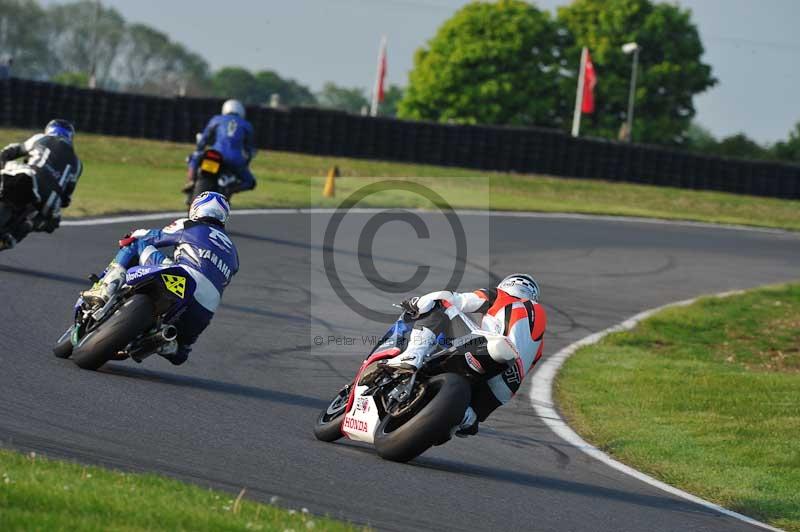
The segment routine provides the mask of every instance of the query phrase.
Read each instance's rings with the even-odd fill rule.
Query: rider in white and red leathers
[[[450,319],[445,311],[452,306],[466,313],[482,313],[480,329],[505,336],[512,346],[513,358],[500,360],[490,352],[496,362],[506,364],[507,368],[503,373],[488,380],[481,386],[473,390],[473,398],[456,433],[459,437],[477,433],[478,421],[484,421],[492,411],[511,400],[525,377],[543,354],[543,338],[546,326],[546,312],[538,302],[540,288],[532,276],[525,274],[512,274],[499,283],[496,289],[482,289],[467,293],[458,293],[446,291],[435,292],[404,302],[403,307],[417,315],[404,352],[389,361],[386,365],[404,370],[418,368],[426,356],[432,353],[443,340],[450,337]]]

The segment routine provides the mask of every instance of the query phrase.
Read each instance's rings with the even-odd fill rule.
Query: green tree
[[[721,139],[717,145],[713,148],[712,152],[717,155],[728,157],[751,159],[767,159],[771,158],[768,150],[753,140],[743,133],[738,133]]]
[[[293,80],[283,78],[273,71],[262,71],[255,74],[241,67],[226,67],[215,73],[212,79],[213,92],[217,97],[238,99],[247,104],[260,105],[269,103],[272,94],[278,94],[282,105],[290,106],[301,105],[313,105],[316,101],[314,96],[308,88]]]
[[[184,89],[193,93],[203,92],[201,88],[208,84],[208,65],[201,57],[186,50],[182,45],[172,42],[167,35],[143,24],[133,24],[126,28],[125,37],[118,62],[117,77],[127,90],[153,94],[175,94]]]
[[[390,85],[386,90],[384,96],[384,100],[381,104],[380,111],[381,116],[395,117],[397,114],[399,104],[403,97],[405,92],[403,88],[395,85]]]
[[[710,153],[714,152],[718,144],[717,140],[711,132],[706,128],[692,121],[686,133],[686,147],[694,151]]]
[[[212,84],[214,95],[223,98],[231,98],[240,100],[245,103],[264,103],[259,101],[259,95],[256,79],[251,72],[246,69],[239,67],[225,67],[215,73],[212,78]]]
[[[591,135],[615,138],[626,116],[628,92],[632,58],[621,51],[621,44],[635,40],[641,47],[633,135],[633,140],[663,144],[686,144],[689,126],[695,113],[692,97],[716,84],[710,66],[700,61],[704,49],[689,10],[667,3],[654,3],[649,0],[576,0],[570,4],[558,9],[558,19],[572,35],[574,43],[568,54],[572,70],[577,71],[581,46],[589,47],[598,76],[598,83],[595,89],[596,109],[595,114],[583,117],[582,130]],[[562,90],[574,87],[574,77]]]
[[[14,59],[14,64],[12,72],[15,77],[36,78],[44,77],[48,73],[47,60],[50,56],[48,52],[48,28],[42,8],[32,0],[0,0],[0,61],[4,60],[6,55]]]
[[[560,67],[565,66],[561,52],[564,35],[547,13],[522,0],[501,0],[497,2],[473,2],[466,5],[442,25],[427,45],[416,52],[408,87],[398,109],[399,117],[471,124],[503,124],[557,126],[563,122],[567,113],[564,95],[559,89]]]
[[[46,15],[48,28],[47,35],[50,45],[48,70],[51,76],[66,72],[94,72],[99,86],[109,87],[115,85],[113,78],[113,70],[118,59],[118,52],[125,36],[125,22],[121,15],[113,8],[106,8],[97,2],[89,0],[83,0],[75,2],[54,5],[47,10]]]
[[[317,95],[317,99],[320,106],[330,108],[341,110],[353,113],[360,113],[362,108],[369,105],[369,101],[363,89],[359,88],[347,88],[338,86],[330,81],[324,84],[323,88]]]
[[[82,88],[87,88],[89,84],[89,74],[82,72],[65,72],[51,78],[51,81],[59,84]]]
[[[792,131],[790,131],[788,139],[785,141],[779,141],[772,147],[771,152],[774,158],[790,162],[800,162],[800,122],[798,122]]]
[[[265,70],[255,74],[259,103],[268,103],[273,94],[279,94],[281,105],[288,106],[295,106],[312,105],[316,104],[316,99],[310,89],[294,80],[282,78],[279,74],[270,70]]]

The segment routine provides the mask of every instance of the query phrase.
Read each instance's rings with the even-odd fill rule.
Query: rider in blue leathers
[[[234,100],[227,100],[222,107],[222,114],[214,116],[209,122],[197,142],[196,150],[189,159],[190,171],[190,180],[193,181],[201,161],[201,156],[206,147],[210,147],[222,154],[225,166],[233,172],[240,181],[234,192],[246,191],[254,189],[256,185],[256,180],[249,168],[249,164],[255,154],[253,126],[245,119],[245,109],[241,102]]]
[[[225,232],[225,225],[230,213],[230,208],[224,196],[214,192],[204,192],[193,201],[187,218],[179,219],[162,229],[138,229],[120,240],[120,250],[108,267],[102,279],[90,289],[81,294],[85,301],[94,305],[104,304],[125,282],[127,269],[135,265],[151,266],[174,264],[181,265],[196,282],[195,301],[187,309],[176,324],[178,331],[177,340],[162,347],[158,353],[177,366],[187,360],[191,347],[210,322],[220,302],[222,293],[238,270],[239,266],[236,247]],[[175,247],[172,258],[168,257],[158,249],[167,247]]]

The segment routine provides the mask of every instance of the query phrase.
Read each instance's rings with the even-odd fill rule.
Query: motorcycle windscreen
[[[378,410],[373,397],[361,395],[368,389],[368,386],[358,386],[355,392],[355,396],[352,407],[345,415],[341,428],[343,434],[349,439],[366,442],[372,444],[374,441],[374,433],[380,421]]]

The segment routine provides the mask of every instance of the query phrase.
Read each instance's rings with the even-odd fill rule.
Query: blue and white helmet
[[[69,121],[62,119],[53,119],[45,127],[44,134],[50,136],[56,136],[61,138],[71,144],[75,133],[74,126]]]
[[[519,273],[515,273],[508,276],[499,283],[497,288],[512,296],[522,299],[538,302],[540,291],[538,283],[531,275]]]
[[[197,221],[204,218],[211,218],[217,220],[223,224],[226,223],[230,215],[230,206],[224,195],[214,192],[203,192],[196,197],[192,202],[189,211],[189,219],[193,221]]]

